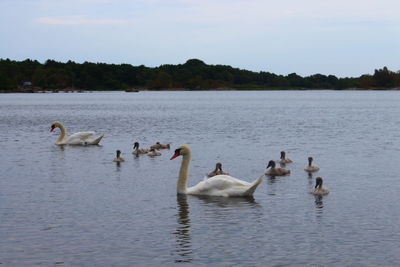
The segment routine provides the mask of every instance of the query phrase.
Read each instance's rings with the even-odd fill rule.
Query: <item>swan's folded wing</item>
[[[196,185],[192,187],[187,188],[186,194],[198,195],[219,196],[228,197],[232,197],[251,196],[254,192],[257,187],[262,181],[262,177],[258,178],[254,182],[250,183],[235,178],[227,175],[218,175],[202,181]]]
[[[89,132],[78,132],[73,134],[68,138],[72,139],[76,139],[85,140],[89,138],[95,134],[95,132],[91,131]]]
[[[95,134],[95,132],[79,132],[75,133],[65,139],[64,142],[71,145],[82,145],[89,140],[89,138]]]
[[[240,180],[229,175],[217,175],[207,180],[209,181],[213,183],[214,183],[217,188],[223,188],[221,189],[229,188],[235,186],[248,186],[251,184],[245,181],[241,180]]]
[[[227,175],[218,175],[202,181],[196,185],[192,187],[188,188],[188,192],[194,194],[206,194],[206,192],[212,193],[211,192],[229,190],[227,189],[242,187],[244,188],[251,185],[250,183],[243,181]]]

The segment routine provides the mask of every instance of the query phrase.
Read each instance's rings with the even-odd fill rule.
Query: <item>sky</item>
[[[78,63],[89,62],[141,65],[152,67],[168,64],[183,64],[189,59],[196,58],[213,65],[220,64],[258,72],[263,71],[284,75],[296,73],[302,76],[317,74],[334,75],[338,77],[357,77],[364,74],[373,74],[374,70],[386,66],[393,71],[400,71],[400,0],[189,0],[0,0],[0,58],[16,60],[32,59],[43,63],[48,59],[64,62],[71,60]]]

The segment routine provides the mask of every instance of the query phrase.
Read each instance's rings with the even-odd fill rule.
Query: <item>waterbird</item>
[[[266,175],[275,176],[281,176],[285,175],[290,174],[290,170],[285,168],[276,167],[276,165],[275,161],[271,160],[268,163],[266,172],[265,173]]]
[[[222,164],[223,163],[217,162],[214,170],[210,171],[207,175],[209,178],[217,175],[229,175],[229,173],[223,171],[222,168]]]
[[[136,155],[137,156],[141,154],[145,154],[148,153],[149,150],[147,149],[140,149],[139,146],[139,142],[134,142],[134,145],[132,154]]]
[[[308,165],[303,169],[307,172],[315,172],[319,170],[319,167],[315,165],[312,164],[313,160],[313,157],[308,157]]]
[[[121,155],[121,151],[120,150],[116,150],[116,156],[113,160],[113,162],[119,162],[117,163],[122,162],[126,161],[125,160],[124,158],[119,155]]]
[[[59,128],[61,132],[60,136],[56,140],[55,144],[60,145],[97,145],[103,137],[104,135],[98,136],[100,137],[95,138],[91,137],[95,135],[95,132],[92,131],[88,132],[78,132],[73,134],[67,137],[67,133],[66,129],[61,122],[57,121],[55,121],[51,124],[50,131],[52,132],[57,128]]]
[[[325,195],[329,193],[329,190],[323,186],[323,179],[321,177],[317,177],[315,187],[309,192],[315,195]]]
[[[177,182],[177,193],[180,194],[196,195],[230,197],[239,197],[252,196],[257,187],[263,180],[262,176],[250,183],[227,175],[217,175],[208,179],[203,180],[196,185],[191,187],[187,187],[188,173],[188,169],[191,157],[191,151],[188,145],[185,144],[178,147],[170,159],[172,159],[182,155],[182,159]]]
[[[292,163],[293,161],[289,158],[286,157],[286,153],[285,151],[281,151],[280,154],[281,154],[279,163],[285,164],[288,163]]]

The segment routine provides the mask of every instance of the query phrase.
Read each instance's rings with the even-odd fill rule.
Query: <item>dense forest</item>
[[[94,63],[85,62],[81,64],[70,61],[63,63],[52,60],[48,60],[43,64],[35,60],[16,61],[7,59],[0,59],[0,92],[55,90],[143,90],[147,89],[154,90],[183,89],[190,90],[227,89],[258,90],[267,89],[345,89],[352,88],[375,89],[387,89],[400,87],[400,71],[394,72],[385,68],[375,70],[373,75],[363,75],[357,78],[338,78],[333,75],[325,75],[319,74],[303,77],[293,73],[286,76],[265,72],[255,72],[224,65],[208,65],[197,59],[190,59],[185,64],[171,65],[163,65],[152,68],[143,65],[135,66],[127,64],[117,64]]]

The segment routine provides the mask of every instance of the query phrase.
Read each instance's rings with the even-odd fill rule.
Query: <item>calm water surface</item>
[[[355,266],[398,266],[400,262],[399,156],[400,152],[400,91],[297,91],[269,92],[168,92],[57,94],[0,94],[0,263],[6,266],[60,265],[107,266]],[[176,197],[176,182],[181,159],[170,160],[174,147],[184,143],[190,144],[192,151],[189,185],[197,184],[220,160],[225,170],[240,179],[251,181],[263,174],[268,160],[279,158],[279,151],[285,150],[294,163],[285,165],[293,172],[287,177],[266,178],[251,199],[242,198]],[[60,131],[49,133],[50,123],[55,120],[62,121],[70,133],[90,130],[106,134],[100,146],[78,147],[53,145]],[[137,158],[131,154],[133,141],[139,141],[144,148],[158,141],[172,144],[171,150],[162,150],[162,157],[151,158],[145,155]],[[331,193],[322,199],[308,193],[317,175],[322,176]],[[310,177],[303,170],[310,155],[321,170]],[[121,149],[126,161],[118,166],[112,162],[116,149]]]

